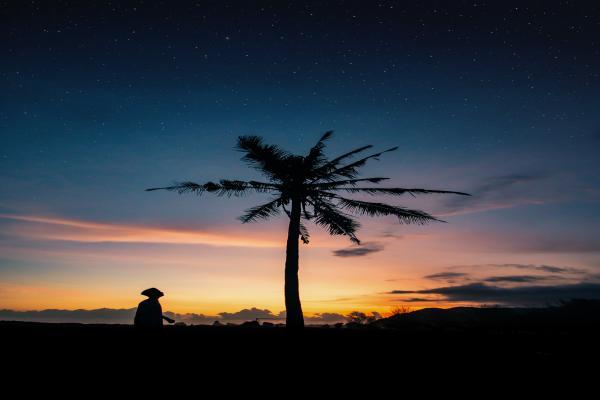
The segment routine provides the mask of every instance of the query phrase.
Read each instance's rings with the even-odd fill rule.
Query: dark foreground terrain
[[[265,373],[310,365],[311,373],[335,373],[343,370],[388,371],[452,371],[465,365],[470,368],[484,370],[507,365],[511,371],[520,369],[532,371],[536,368],[551,368],[560,373],[573,368],[596,364],[600,353],[600,316],[597,306],[591,304],[539,310],[517,309],[486,309],[458,308],[449,310],[429,309],[384,319],[370,325],[338,328],[308,327],[302,332],[294,333],[279,327],[203,326],[165,326],[160,332],[140,332],[128,325],[53,324],[0,321],[0,337],[6,358],[15,366],[26,368],[56,368],[61,362],[84,369],[93,366],[116,371],[129,368],[167,370],[184,366],[190,371],[206,368],[224,373],[251,371]]]
[[[10,353],[15,361],[30,365],[54,367],[68,359],[71,365],[109,365],[116,370],[126,365],[142,368],[149,365],[168,369],[190,363],[202,367],[235,369],[252,368],[285,368],[309,361],[312,369],[370,369],[392,364],[399,369],[408,367],[441,369],[456,368],[458,363],[484,367],[488,366],[511,365],[515,367],[595,363],[599,356],[600,331],[597,327],[559,328],[531,330],[512,326],[507,330],[482,328],[464,329],[449,327],[417,327],[394,329],[385,329],[372,327],[354,328],[325,328],[309,327],[300,333],[291,333],[282,328],[262,328],[195,326],[166,326],[159,332],[138,332],[132,326],[120,325],[53,324],[15,322],[0,322],[0,339],[6,348],[5,355]]]

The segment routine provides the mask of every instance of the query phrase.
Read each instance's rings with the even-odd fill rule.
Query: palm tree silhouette
[[[324,154],[325,143],[332,135],[332,131],[327,131],[306,156],[294,155],[275,145],[266,145],[259,136],[242,136],[238,138],[237,149],[245,154],[241,159],[267,177],[268,182],[233,180],[221,180],[217,183],[209,182],[202,184],[187,181],[177,183],[172,186],[146,189],[148,191],[161,190],[200,194],[207,192],[222,196],[240,196],[248,192],[268,193],[274,196],[272,200],[264,204],[245,210],[245,214],[239,218],[244,224],[277,215],[283,210],[289,219],[285,267],[285,285],[286,327],[291,328],[303,328],[304,322],[299,293],[298,271],[299,239],[308,244],[309,234],[301,219],[311,220],[328,231],[332,235],[346,235],[354,243],[361,244],[355,233],[360,225],[350,214],[374,216],[396,216],[401,224],[423,224],[433,221],[444,222],[425,212],[377,202],[370,202],[343,197],[338,193],[400,196],[406,194],[415,195],[420,194],[445,193],[469,195],[461,192],[437,190],[398,188],[364,187],[364,183],[378,184],[389,177],[357,178],[359,171],[369,160],[378,158],[382,154],[396,150],[396,147],[365,156],[351,163],[348,159],[374,146],[370,145],[362,146],[329,161]]]

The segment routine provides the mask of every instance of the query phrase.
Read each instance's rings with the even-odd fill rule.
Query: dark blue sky
[[[142,189],[182,179],[204,180],[253,176],[232,149],[237,135],[258,134],[293,151],[306,151],[324,130],[335,129],[337,137],[331,142],[331,154],[368,143],[381,147],[399,145],[401,150],[368,169],[404,185],[471,191],[475,196],[463,205],[452,199],[422,203],[425,208],[449,217],[452,224],[439,230],[527,236],[526,244],[541,243],[554,250],[553,242],[580,251],[566,261],[583,267],[598,268],[600,205],[600,115],[600,5],[590,1],[570,2],[421,2],[407,5],[400,2],[220,2],[38,2],[4,1],[0,3],[1,54],[0,129],[0,212],[4,215],[49,216],[106,223],[170,225],[208,228],[232,225],[249,200],[225,201],[207,198],[200,208],[195,200],[167,194],[145,194]],[[15,258],[5,255],[2,272],[9,280]],[[20,241],[7,234],[3,240],[11,246]],[[564,262],[541,257],[537,262]],[[42,245],[29,241],[24,247]]]

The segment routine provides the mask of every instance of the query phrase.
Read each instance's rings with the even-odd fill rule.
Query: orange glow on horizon
[[[17,285],[0,283],[0,309],[9,309],[17,311],[39,311],[47,309],[75,310],[84,309],[90,310],[103,308],[120,309],[127,309],[134,308],[145,298],[138,294],[111,292],[98,289],[93,290],[85,289],[61,288],[33,285]],[[236,312],[243,309],[255,307],[272,311],[275,315],[284,310],[283,306],[277,302],[271,304],[249,305],[243,302],[216,302],[202,301],[201,305],[182,298],[167,295],[161,302],[164,310],[182,314],[190,313],[203,314],[209,316],[216,316],[222,312]],[[430,307],[447,308],[465,304],[441,302],[432,304],[407,304],[397,303],[385,305],[375,305],[370,302],[362,303],[337,304],[327,303],[315,306],[312,302],[306,301],[303,307],[305,316],[310,317],[323,313],[335,313],[346,315],[353,311],[360,311],[368,313],[377,312],[384,316],[389,315],[395,306],[406,306],[412,311]]]
[[[132,308],[141,301],[140,291],[148,287],[157,286],[167,294],[162,300],[164,309],[175,312],[215,315],[221,312],[234,312],[253,307],[271,310],[275,315],[284,309],[283,270],[285,251],[284,233],[260,229],[258,234],[245,234],[226,225],[218,231],[95,222],[56,217],[0,214],[0,219],[7,221],[2,232],[7,239],[0,247],[6,267],[0,283],[0,307],[14,310]],[[329,237],[326,232],[315,230],[310,245],[301,247],[300,290],[305,315],[328,313],[346,314],[353,311],[389,313],[394,306],[407,306],[413,309],[473,305],[447,301],[443,297],[409,292],[454,284],[427,279],[428,275],[461,265],[474,264],[484,267],[497,261],[501,257],[503,263],[545,263],[539,255],[507,251],[493,243],[501,236],[492,237],[473,232],[446,233],[435,229],[404,228],[401,235],[381,234],[388,231],[390,225],[363,224],[364,235],[380,245],[381,250],[358,257],[340,257],[333,254],[336,249],[353,247],[343,237]],[[555,265],[571,265],[569,256],[553,255]],[[475,268],[469,271],[469,278],[477,279],[486,273]],[[504,273],[523,273],[518,270],[503,269]],[[404,294],[391,294],[393,290],[408,291]]]

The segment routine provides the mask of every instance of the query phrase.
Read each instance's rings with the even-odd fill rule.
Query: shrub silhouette
[[[371,316],[366,314],[367,313],[357,311],[353,311],[346,316],[347,320],[348,320],[348,324],[357,324],[362,325],[369,324],[383,317],[377,312],[372,312]]]
[[[410,306],[402,305],[398,305],[400,306],[394,306],[389,313],[389,317],[398,315],[407,314],[411,312],[412,310]]]

